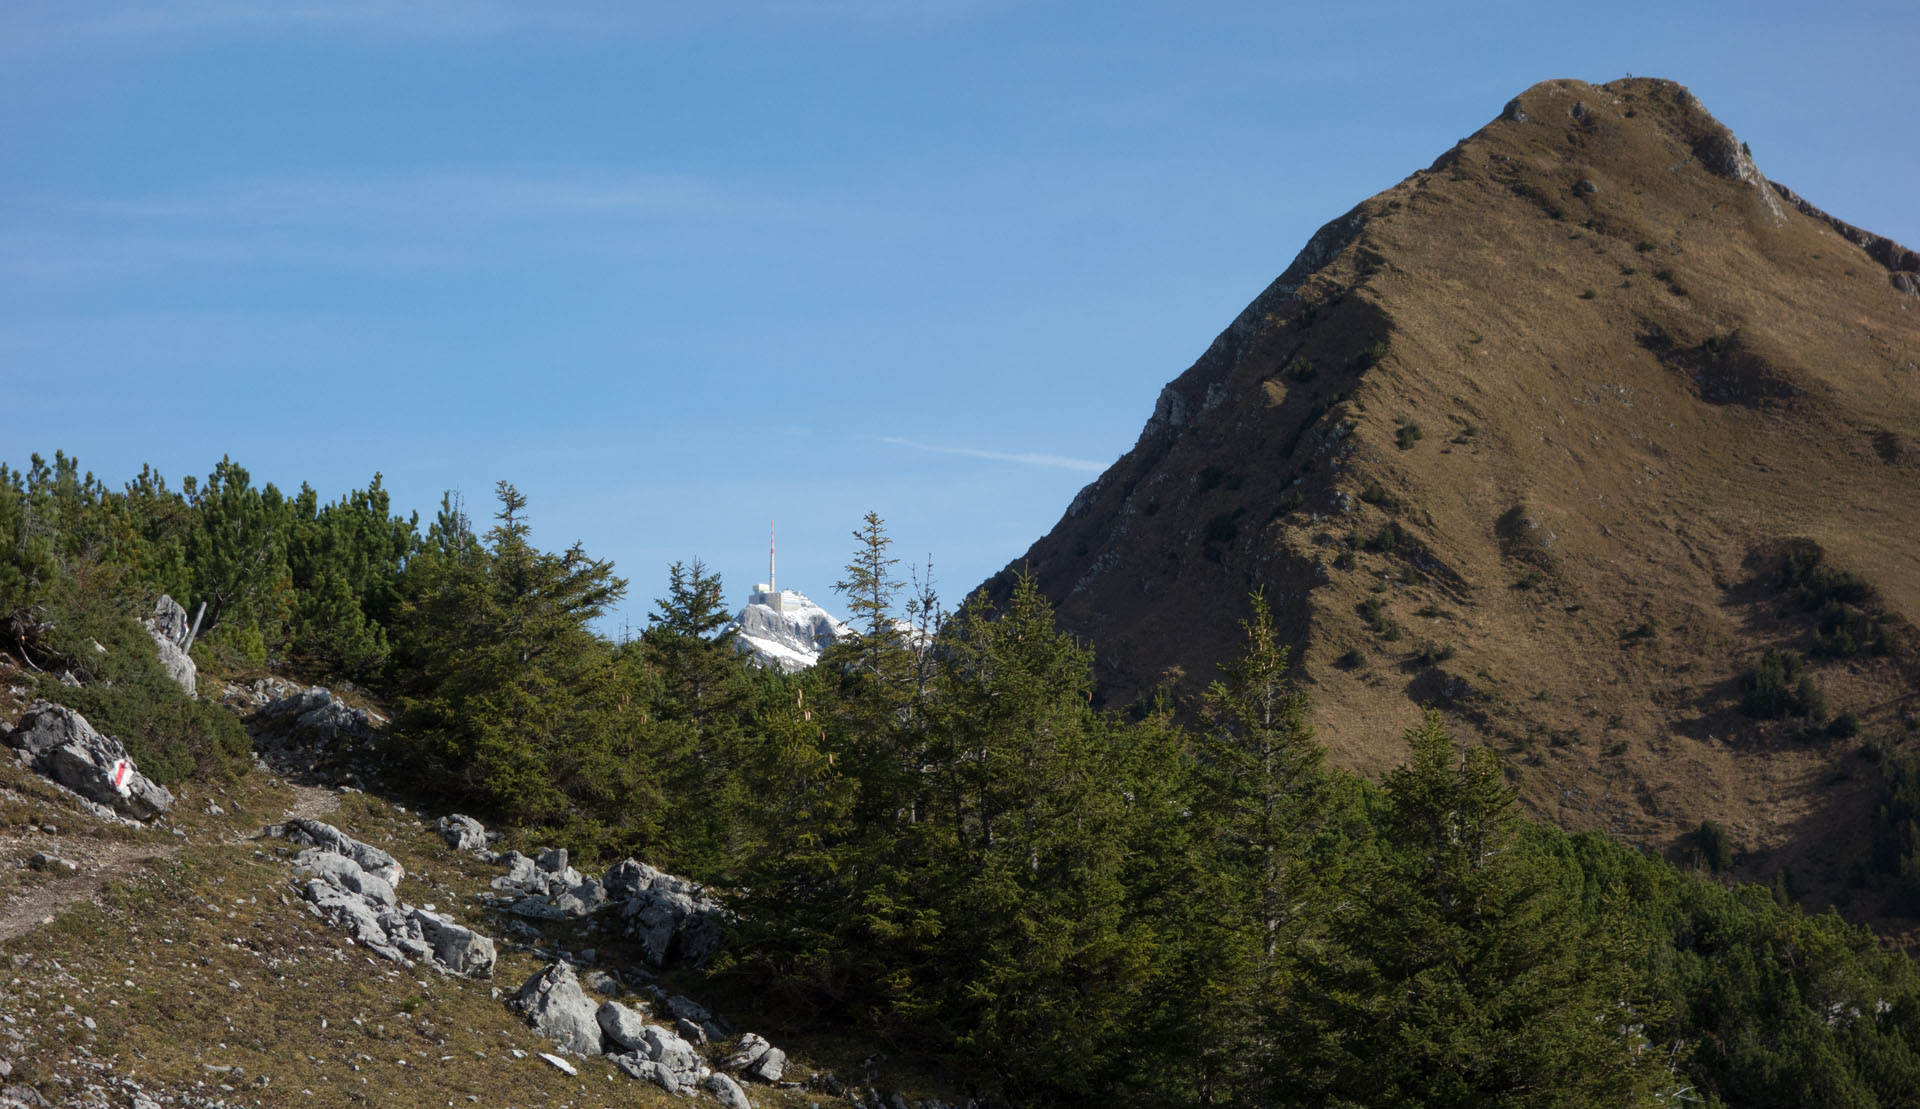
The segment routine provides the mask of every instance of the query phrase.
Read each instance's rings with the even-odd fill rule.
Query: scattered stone
[[[487,849],[486,829],[478,820],[464,815],[455,814],[443,817],[433,826],[436,833],[454,850],[481,852]]]
[[[547,849],[535,860],[516,852],[508,852],[494,860],[509,869],[507,874],[493,879],[490,885],[501,891],[520,895],[508,909],[515,914],[536,919],[557,920],[582,917],[608,907],[607,891],[601,880],[583,876],[569,865],[566,849]]]
[[[387,881],[390,885],[398,883],[404,875],[404,869],[385,851],[353,839],[331,825],[311,819],[295,817],[286,824],[268,828],[266,833],[351,858],[365,870]]]
[[[565,1049],[581,1055],[597,1055],[601,1053],[602,1029],[596,1018],[596,1008],[583,992],[571,964],[555,962],[535,973],[508,1001],[508,1007],[526,1017],[535,1031],[560,1043]]]
[[[569,1076],[577,1075],[578,1071],[572,1064],[557,1056],[544,1052],[539,1054],[540,1058],[546,1061]]]
[[[677,1096],[684,1092],[673,1073],[661,1064],[647,1058],[644,1052],[632,1052],[612,1055],[608,1057],[611,1062],[635,1079],[652,1082],[668,1093]]]
[[[588,989],[613,997],[622,996],[626,991],[624,985],[612,975],[603,970],[593,969],[581,975],[582,984]],[[593,952],[583,952],[583,957],[591,959]]]
[[[644,1033],[647,1027],[641,1014],[626,1006],[614,1001],[608,1001],[600,1005],[596,1013],[596,1019],[607,1040],[623,1052],[639,1051],[646,1053],[649,1047]]]
[[[433,962],[457,974],[475,978],[491,978],[498,954],[491,939],[428,909],[414,908],[411,916],[423,939],[431,947]]]
[[[778,1082],[783,1076],[787,1059],[785,1052],[773,1046],[764,1038],[752,1033],[745,1033],[740,1039],[736,1047],[722,1063],[722,1067],[768,1083]]]
[[[172,794],[140,773],[119,741],[101,734],[77,711],[42,700],[34,702],[6,737],[7,744],[17,749],[36,771],[49,777],[83,797],[118,814],[138,820],[149,820],[166,812],[174,802]],[[114,783],[114,767],[123,760],[129,769],[124,796]]]
[[[752,1103],[738,1084],[724,1074],[713,1073],[704,1081],[704,1088],[718,1100],[725,1109],[752,1109]]]
[[[31,857],[28,864],[32,869],[46,871],[57,871],[70,874],[78,871],[78,864],[70,860],[44,852],[38,852]]]

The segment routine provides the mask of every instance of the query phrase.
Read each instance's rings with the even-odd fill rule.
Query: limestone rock
[[[704,1087],[726,1109],[752,1109],[752,1103],[738,1084],[724,1074],[714,1073],[705,1080]]]
[[[602,1029],[596,1018],[596,1008],[584,993],[570,964],[556,961],[532,976],[508,1001],[509,1008],[525,1016],[535,1031],[558,1042],[566,1049],[582,1055],[597,1055],[601,1053]]]
[[[197,695],[197,667],[184,647],[190,627],[185,610],[168,595],[163,594],[156,603],[153,616],[143,622],[155,643],[161,662],[169,677],[191,697]]]
[[[292,841],[351,858],[363,869],[394,886],[404,875],[403,867],[385,851],[349,837],[333,826],[316,820],[295,817],[286,824],[267,830]]]
[[[648,1042],[645,1037],[646,1025],[642,1015],[629,1007],[613,1001],[602,1003],[596,1012],[596,1019],[605,1036],[622,1051],[635,1051],[648,1052]]]
[[[434,830],[452,849],[460,851],[484,851],[487,847],[486,829],[478,820],[464,815],[454,814],[442,818],[434,824]]]
[[[398,904],[393,886],[383,878],[366,870],[351,857],[318,848],[308,848],[295,856],[292,865],[297,873],[308,873],[344,891],[357,894],[366,901],[377,905],[392,906]]]
[[[588,915],[608,906],[607,891],[601,880],[583,876],[568,864],[566,849],[554,848],[543,851],[537,860],[512,851],[495,859],[508,868],[508,873],[490,881],[494,889],[523,895],[510,906],[510,911],[518,915],[539,919],[558,920]]]
[[[778,1082],[784,1073],[786,1062],[786,1053],[755,1033],[743,1034],[736,1047],[722,1063],[723,1069],[738,1072],[769,1083]]]
[[[672,1072],[663,1065],[648,1058],[643,1050],[612,1055],[608,1057],[610,1061],[634,1078],[654,1083],[669,1094],[680,1095],[684,1090]]]
[[[646,958],[655,966],[683,963],[694,966],[704,965],[719,951],[725,908],[698,884],[629,859],[609,870],[604,885],[609,895],[621,905],[619,910],[629,936],[638,941]]]
[[[475,978],[491,978],[496,960],[496,949],[491,939],[453,921],[446,916],[416,907],[411,912],[412,921],[418,928],[424,941],[430,948],[434,962],[457,974]]]
[[[672,1073],[675,1080],[681,1087],[698,1085],[710,1073],[694,1046],[664,1027],[648,1025],[643,1031],[648,1056]]]
[[[172,794],[140,773],[119,741],[102,735],[75,710],[43,701],[34,702],[6,738],[8,744],[23,752],[32,767],[87,799],[133,819],[149,820],[166,812],[174,802]],[[114,767],[123,760],[131,767],[124,796],[113,782]]]

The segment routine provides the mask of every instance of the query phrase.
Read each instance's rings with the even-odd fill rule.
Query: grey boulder
[[[442,818],[434,824],[434,831],[453,849],[459,851],[484,851],[487,846],[486,828],[477,820],[464,815],[454,814]]]
[[[163,594],[156,603],[153,616],[143,622],[154,642],[162,665],[169,677],[190,696],[197,695],[197,666],[185,648],[190,628],[185,610],[168,595]]]
[[[596,1007],[585,995],[570,963],[556,962],[534,974],[508,1001],[509,1008],[525,1016],[535,1031],[558,1042],[567,1050],[583,1055],[601,1054],[602,1029],[596,1018]]]
[[[392,885],[378,875],[369,872],[352,858],[345,855],[310,847],[297,854],[292,862],[295,872],[310,874],[344,891],[359,895],[362,899],[377,905],[394,906],[398,902]]]
[[[606,1038],[624,1052],[639,1051],[645,1053],[649,1050],[645,1036],[646,1025],[642,1015],[629,1007],[613,1001],[602,1003],[596,1012],[596,1019]]]
[[[726,1109],[752,1109],[752,1103],[739,1085],[726,1075],[719,1073],[713,1073],[705,1080],[704,1087]]]
[[[412,922],[419,932],[423,941],[430,949],[433,961],[453,973],[475,978],[490,978],[496,962],[496,949],[491,939],[453,921],[441,914],[414,907],[410,914]]]
[[[719,950],[725,908],[700,885],[630,859],[614,866],[603,884],[607,894],[620,903],[619,915],[626,923],[626,933],[640,944],[644,956],[656,967],[679,963],[701,967]]]
[[[100,734],[82,715],[67,707],[36,700],[6,738],[8,744],[23,752],[32,767],[87,799],[133,819],[149,820],[166,812],[175,801],[171,793],[139,772],[119,741]],[[124,796],[113,782],[114,767],[124,759],[130,768]]]
[[[748,1033],[742,1035],[736,1047],[722,1063],[722,1067],[768,1083],[778,1082],[783,1075],[786,1063],[786,1053],[756,1034]]]
[[[671,1070],[648,1058],[642,1050],[607,1056],[610,1061],[634,1078],[652,1082],[669,1094],[680,1095],[685,1091]]]
[[[394,886],[404,875],[404,870],[392,856],[383,850],[352,838],[333,826],[316,820],[296,817],[283,825],[270,828],[268,832],[281,835],[291,841],[350,858],[363,869]]]

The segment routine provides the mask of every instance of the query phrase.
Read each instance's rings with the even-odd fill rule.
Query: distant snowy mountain
[[[851,633],[851,628],[799,592],[792,590],[772,591],[760,586],[750,595],[749,602],[728,626],[737,634],[736,642],[741,650],[750,654],[758,665],[791,673],[811,667],[832,642]]]

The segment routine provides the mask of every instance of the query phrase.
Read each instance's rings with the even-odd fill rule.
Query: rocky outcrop
[[[266,702],[248,721],[250,730],[263,754],[288,754],[297,752],[315,756],[322,755],[346,743],[364,742],[375,735],[374,721],[365,710],[351,707],[338,700],[330,690],[316,686]]]
[[[675,963],[702,967],[718,952],[726,910],[704,887],[629,858],[610,869],[604,882],[609,898],[619,905],[618,911],[628,936],[637,941],[649,963],[662,967]]]
[[[433,829],[454,851],[483,852],[487,850],[489,841],[485,827],[476,819],[464,815],[455,814],[440,818],[435,824]]]
[[[347,835],[331,825],[300,817],[284,825],[269,827],[266,832],[306,846],[291,861],[296,874],[305,878],[297,886],[313,914],[349,934],[358,944],[392,961],[411,966],[414,961],[425,961],[448,973],[479,978],[491,977],[497,954],[492,940],[440,913],[407,905],[396,896],[395,887],[404,876],[404,868],[386,852]]]
[[[755,591],[723,633],[731,635],[733,644],[761,667],[791,673],[813,666],[828,646],[852,633],[850,628],[797,590]]]
[[[5,739],[32,768],[114,814],[138,820],[150,820],[166,812],[175,800],[170,792],[141,774],[120,742],[98,732],[81,714],[67,707],[36,700]]]
[[[509,1008],[525,1017],[534,1031],[561,1044],[566,1050],[582,1055],[602,1054],[602,1030],[596,1015],[596,1007],[583,991],[571,965],[565,962],[555,962],[535,973],[507,1002]]]
[[[169,677],[191,697],[197,695],[197,667],[187,651],[191,627],[185,610],[168,595],[162,594],[156,603],[153,615],[142,621],[155,643],[161,662]]]
[[[396,885],[404,876],[404,869],[390,854],[378,848],[354,839],[333,826],[316,820],[296,817],[284,825],[270,828],[268,832],[295,842],[349,858],[370,874],[378,876],[390,885]]]
[[[511,851],[494,860],[508,867],[509,874],[492,879],[491,885],[513,897],[507,909],[518,915],[537,919],[558,920],[585,916],[608,905],[606,889],[598,879],[583,876],[568,864],[566,849],[547,849],[536,859]]]
[[[491,977],[496,958],[495,947],[490,939],[452,920],[448,916],[423,908],[412,908],[410,915],[423,940],[429,945],[434,962],[457,974],[480,978]]]
[[[520,916],[548,920],[576,919],[607,910],[617,913],[622,931],[640,945],[644,957],[654,966],[684,965],[703,966],[719,951],[726,909],[703,886],[629,858],[617,864],[601,879],[582,875],[569,864],[565,849],[547,849],[536,859],[513,851],[494,857],[509,873],[492,879],[491,886],[506,895],[506,910]],[[453,843],[456,834],[464,841],[473,834],[463,826],[457,834],[451,825],[441,834]]]
[[[746,1033],[741,1036],[735,1048],[722,1063],[722,1068],[768,1083],[780,1082],[785,1070],[787,1057],[784,1051],[771,1045],[765,1038],[753,1033]]]
[[[727,1109],[752,1109],[752,1104],[743,1090],[734,1082],[724,1074],[714,1073],[707,1078],[704,1088],[711,1094]]]

